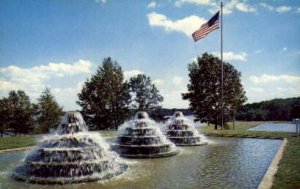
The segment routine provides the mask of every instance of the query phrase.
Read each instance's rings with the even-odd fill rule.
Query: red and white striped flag
[[[219,10],[210,20],[202,25],[201,26],[201,27],[192,34],[192,36],[195,42],[205,37],[211,32],[214,30],[219,28]]]

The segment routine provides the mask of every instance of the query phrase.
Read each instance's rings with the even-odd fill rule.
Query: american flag
[[[202,25],[201,26],[201,27],[192,34],[192,36],[195,42],[205,37],[211,32],[214,30],[219,28],[219,10],[210,20]]]

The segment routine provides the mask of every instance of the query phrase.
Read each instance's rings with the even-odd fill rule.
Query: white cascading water
[[[117,151],[120,155],[124,157],[135,158],[147,158],[162,157],[174,155],[179,152],[175,145],[164,136],[159,127],[154,120],[151,120],[146,112],[138,112],[133,120],[128,121],[121,125],[118,130],[118,136],[113,145],[113,149]]]
[[[203,145],[208,144],[208,141],[204,135],[199,134],[198,130],[195,128],[195,124],[190,120],[184,117],[183,113],[178,111],[174,113],[174,114],[162,127],[161,129],[168,139],[175,143],[178,146],[186,146]]]
[[[34,183],[49,184],[56,184],[75,183],[108,179],[123,173],[128,167],[119,157],[116,153],[109,150],[109,146],[99,134],[89,132],[80,112],[67,112],[55,133],[44,138],[27,156],[20,166],[14,169],[13,176],[16,179]]]

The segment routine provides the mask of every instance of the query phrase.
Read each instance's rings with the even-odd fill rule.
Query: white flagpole
[[[224,78],[223,63],[223,2],[220,3],[221,9],[221,18],[220,16],[221,24],[221,129],[223,129],[224,123],[224,96],[223,98],[224,93],[223,89],[224,81],[223,82]]]

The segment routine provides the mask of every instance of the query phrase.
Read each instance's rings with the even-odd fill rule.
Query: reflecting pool
[[[260,131],[283,132],[296,132],[296,126],[295,124],[287,123],[276,123],[268,122],[249,129],[247,130],[254,131]]]
[[[230,138],[208,137],[211,143],[205,146],[185,147],[180,148],[181,152],[175,156],[165,158],[149,159],[128,159],[129,168],[126,173],[111,180],[79,184],[59,185],[40,185],[32,184],[16,181],[10,177],[10,170],[16,166],[19,160],[25,157],[27,151],[6,153],[0,154],[0,189],[25,189],[29,188],[36,189],[40,188],[51,189],[69,189],[73,188],[88,189],[99,188],[103,189],[112,188],[120,189],[139,188],[168,188],[173,189],[192,188],[257,188],[279,147],[282,141],[280,140],[260,139],[238,138]]]

